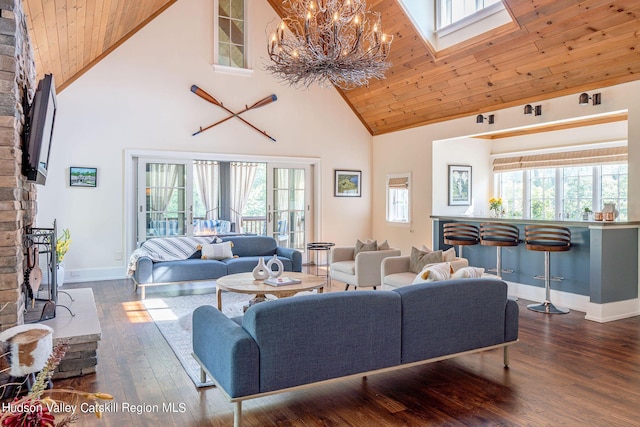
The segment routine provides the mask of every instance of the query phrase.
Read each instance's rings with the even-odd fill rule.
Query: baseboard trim
[[[640,299],[632,299],[630,300],[601,304],[590,303],[585,319],[602,323],[609,322],[640,315]]]
[[[111,280],[127,279],[126,270],[122,267],[115,267],[114,268],[71,270],[65,269],[64,283],[70,283],[87,282]]]
[[[640,299],[635,299],[602,304],[591,303],[589,296],[581,295],[553,290],[552,288],[551,293],[551,301],[557,306],[585,313],[585,319],[601,323],[604,323],[640,315]],[[540,302],[544,301],[544,288],[524,284],[520,283],[507,281],[509,288],[509,296]]]

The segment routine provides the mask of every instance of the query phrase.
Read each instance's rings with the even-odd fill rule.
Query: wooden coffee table
[[[278,286],[273,286],[265,284],[260,280],[255,280],[251,272],[245,273],[240,273],[224,276],[216,280],[216,286],[217,308],[222,311],[222,304],[221,295],[222,291],[247,294],[255,294],[256,296],[250,301],[249,306],[267,299],[266,294],[279,298],[289,297],[294,295],[299,292],[317,289],[321,294],[326,283],[326,277],[296,272],[285,271],[281,276],[301,280],[301,283]]]

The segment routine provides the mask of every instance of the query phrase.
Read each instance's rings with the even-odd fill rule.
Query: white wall
[[[433,186],[433,214],[442,215],[477,215],[488,214],[488,199],[493,196],[493,183],[491,177],[491,164],[490,157],[492,145],[491,140],[481,139],[462,138],[454,140],[433,141],[433,175],[439,177],[437,184]],[[471,206],[448,206],[448,165],[463,165],[472,167]]]
[[[616,122],[548,132],[493,140],[492,147],[492,155],[511,155],[512,153],[531,152],[541,152],[547,149],[557,149],[561,147],[571,150],[587,149],[595,144],[618,144],[627,140],[628,136],[628,122],[625,120]]]
[[[321,166],[321,234],[314,239],[346,244],[371,235],[372,153],[371,136],[335,90],[314,87],[307,90],[297,90],[284,85],[262,70],[266,60],[266,28],[277,24],[277,16],[266,1],[250,1],[250,13],[253,75],[249,77],[216,73],[212,69],[212,2],[208,0],[178,1],[61,93],[50,161],[51,167],[46,185],[38,188],[38,224],[45,227],[57,218],[59,228],[70,228],[73,242],[65,261],[68,280],[123,277],[128,256],[125,249],[125,216],[132,214],[124,211],[125,189],[132,185],[124,179],[125,150],[158,150],[264,156],[318,158]],[[263,108],[247,112],[243,117],[278,140],[274,143],[234,118],[193,138],[191,133],[228,115],[223,110],[206,102],[189,91],[192,84],[197,84],[235,112],[274,92],[279,100]],[[362,198],[333,198],[333,169],[360,169],[363,173]],[[69,166],[98,167],[98,185],[96,189],[69,187]]]
[[[379,238],[389,239],[391,244],[402,249],[403,253],[409,253],[411,246],[418,246],[424,243],[430,244],[432,240],[432,223],[429,216],[433,214],[452,213],[447,205],[447,189],[446,163],[451,158],[439,159],[442,141],[435,148],[434,141],[465,137],[501,130],[511,130],[542,123],[550,123],[624,110],[628,110],[629,182],[640,181],[640,82],[632,82],[588,92],[602,94],[602,104],[597,106],[578,106],[578,93],[536,103],[543,106],[543,116],[524,116],[522,106],[482,113],[495,115],[495,124],[477,125],[473,116],[373,137],[373,180],[375,187],[373,191],[373,234]],[[385,222],[385,178],[388,173],[412,172],[413,193],[412,216],[414,222],[412,229],[400,229]],[[640,220],[640,186],[631,185],[629,189],[629,220]],[[599,133],[594,137],[592,127],[584,127],[581,134],[573,135],[567,143],[574,145],[580,141],[609,140],[606,136]],[[491,154],[516,151],[518,141],[497,142]],[[480,174],[478,168],[473,168],[473,183],[475,189],[479,183],[489,182],[490,178]],[[540,148],[547,143],[554,145],[563,143],[559,138],[553,141],[546,139],[543,143],[527,141],[528,148]],[[462,149],[451,148],[457,155],[467,159],[469,152],[466,143]],[[615,139],[624,136],[625,131],[618,128],[609,137]],[[490,186],[485,197],[492,197]],[[550,135],[541,134],[540,138],[550,138]],[[478,194],[474,188],[474,197]],[[490,168],[485,172],[490,175]]]

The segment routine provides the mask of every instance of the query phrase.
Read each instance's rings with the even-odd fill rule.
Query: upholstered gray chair
[[[387,250],[382,250],[358,252],[354,257],[356,247],[334,247],[331,252],[330,271],[331,278],[346,283],[346,291],[350,286],[359,287],[372,287],[375,289],[381,285],[381,265],[383,260],[388,257],[395,256],[400,256],[401,252],[399,249],[391,248]]]

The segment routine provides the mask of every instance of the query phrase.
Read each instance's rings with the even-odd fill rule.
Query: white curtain
[[[242,212],[249,196],[255,177],[258,164],[254,163],[238,162],[232,162],[230,165],[230,175],[231,195],[230,199],[231,209],[231,221],[236,223],[236,231],[242,233]]]
[[[219,213],[219,163],[214,161],[194,161],[195,174],[196,178],[196,185],[201,199],[205,207],[206,213],[205,219],[218,219]]]
[[[171,164],[149,163],[148,180],[150,207],[149,205],[153,220],[161,220],[171,200],[177,181],[179,169],[182,165]]]

